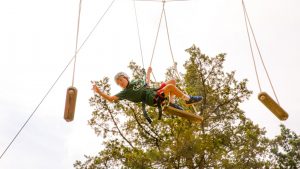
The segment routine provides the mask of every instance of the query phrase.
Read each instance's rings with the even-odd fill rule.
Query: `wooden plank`
[[[163,110],[167,113],[175,115],[181,117],[186,118],[186,119],[201,123],[203,120],[204,119],[200,116],[196,115],[192,113],[191,113],[181,110],[168,106],[165,106]]]
[[[258,94],[258,99],[273,113],[278,119],[283,120],[289,119],[288,118],[288,113],[279,105],[265,92],[262,92]]]
[[[74,117],[75,110],[76,104],[77,93],[77,89],[74,87],[69,87],[67,90],[66,97],[65,108],[64,115],[64,119],[68,122],[69,122],[73,121]]]

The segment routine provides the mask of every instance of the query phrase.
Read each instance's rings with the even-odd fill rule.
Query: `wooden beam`
[[[68,122],[69,122],[73,121],[75,112],[76,103],[77,93],[77,89],[74,87],[69,87],[67,90],[66,97],[65,108],[64,115],[64,119]]]
[[[265,92],[262,92],[258,94],[258,99],[273,113],[278,119],[283,120],[287,120],[289,115],[288,114],[281,106],[277,103]]]
[[[187,111],[177,109],[169,106],[165,106],[163,110],[167,113],[175,115],[181,117],[186,118],[186,119],[200,123],[204,120],[203,119],[201,116],[196,115],[192,113],[186,112]]]

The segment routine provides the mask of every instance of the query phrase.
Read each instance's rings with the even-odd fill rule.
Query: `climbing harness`
[[[135,0],[134,0],[133,5],[134,5],[134,9],[136,24],[138,37],[140,50],[141,57],[143,68],[143,72],[145,80],[143,81],[146,81],[146,74],[144,64],[144,59],[142,49],[142,43],[141,39],[138,19],[137,15],[136,4]],[[157,31],[151,57],[150,63],[150,67],[151,67],[154,55],[158,37],[161,23],[163,14],[163,10],[164,9],[162,9],[159,22]],[[155,100],[156,104],[157,109],[158,107],[159,116],[158,114],[158,119],[160,120],[162,116],[162,107],[161,105],[163,101],[165,98],[160,96],[156,96]],[[152,120],[149,115],[146,109],[146,102],[144,98],[142,102],[142,107],[143,115],[148,122],[148,123],[152,124]],[[152,75],[156,83],[156,79],[154,74],[152,71]],[[150,84],[145,83],[145,86],[143,87],[146,87]],[[164,2],[163,4],[163,8],[164,8]],[[155,89],[158,90],[160,89]]]
[[[162,116],[162,110],[163,112],[162,106],[164,106],[167,99],[164,95],[164,94],[159,91],[166,85],[161,85],[159,88],[155,89],[153,89],[153,92],[156,92],[156,95],[154,97],[154,102],[155,104],[153,106],[158,108],[158,120],[161,120]],[[146,101],[144,96],[142,103],[142,108],[143,114],[145,118],[150,124],[152,123],[152,119],[150,118],[148,112],[147,114],[146,105]]]
[[[164,19],[167,32],[168,41],[169,49],[171,54],[174,67],[177,78],[181,80],[179,81],[182,81],[182,79],[179,73],[176,65],[175,58],[173,54],[173,52],[171,44],[170,36],[167,19],[165,8],[165,4],[167,1],[165,0],[160,1],[162,4],[162,8],[159,20],[158,26],[154,43],[151,57],[149,66],[151,67],[153,60],[157,43],[158,38],[162,21]],[[138,19],[136,9],[135,0],[134,1],[134,7],[136,23],[140,46],[140,50],[142,51],[141,45],[141,38],[139,32],[140,32],[139,29]],[[163,97],[159,97],[158,104],[157,106],[159,111],[159,115],[158,119],[161,119],[162,113],[162,102],[165,100],[161,98]],[[148,122],[151,123],[151,120],[146,110],[146,106],[144,102],[143,101],[142,107],[143,113]],[[195,113],[196,111],[197,113],[196,108],[193,104],[192,106],[192,107]],[[152,73],[155,81],[156,83],[156,79],[153,72]],[[144,60],[143,57],[142,52],[141,53],[142,61]],[[185,90],[183,91],[186,93],[187,93]]]

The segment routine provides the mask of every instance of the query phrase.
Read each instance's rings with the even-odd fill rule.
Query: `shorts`
[[[157,95],[159,95],[159,96],[163,94],[163,89],[166,85],[167,84],[163,82],[160,86],[157,91]]]

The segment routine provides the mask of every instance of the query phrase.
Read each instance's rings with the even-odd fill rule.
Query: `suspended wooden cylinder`
[[[169,106],[165,106],[163,110],[168,113],[171,114],[181,117],[185,118],[192,121],[200,123],[204,120],[203,119],[201,116],[196,115],[192,113],[186,112],[187,111],[177,109]]]
[[[262,92],[258,94],[258,99],[273,113],[278,119],[283,120],[284,120],[288,119],[288,115],[286,111],[278,104],[265,92]]]
[[[75,110],[76,104],[77,93],[77,89],[74,87],[69,87],[67,90],[66,97],[65,108],[64,115],[64,119],[68,122],[69,122],[73,121],[74,117]]]

